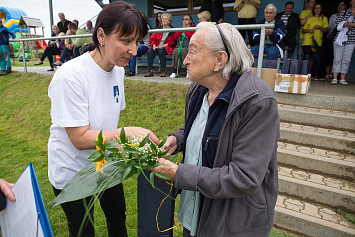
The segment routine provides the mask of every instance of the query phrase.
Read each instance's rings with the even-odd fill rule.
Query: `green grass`
[[[355,224],[355,216],[351,214],[347,213],[340,209],[337,209],[336,212],[337,213],[341,215],[348,221],[354,224]]]
[[[37,59],[32,59],[28,61],[26,61],[26,66],[29,67],[34,66],[41,67],[46,66],[44,67],[49,67],[49,62],[47,58],[43,61],[43,64],[39,65],[33,65],[39,60]],[[22,61],[18,61],[20,60],[15,59],[15,64],[13,60],[11,60],[12,67],[22,67],[24,66],[24,62]]]
[[[47,89],[52,76],[33,74],[14,73],[0,77],[0,92],[1,96],[0,103],[0,142],[1,146],[0,157],[0,176],[11,182],[15,182],[29,162],[33,163],[54,236],[68,236],[65,214],[60,207],[49,209],[50,204],[55,198],[47,176],[47,144],[49,135],[50,119],[50,101],[47,95]],[[148,128],[155,132],[159,138],[162,138],[182,125],[184,120],[184,99],[188,87],[184,85],[151,83],[125,80],[126,108],[121,114],[119,126],[139,126]],[[136,179],[132,178],[124,183],[127,212],[127,227],[129,236],[137,236],[137,204]],[[107,232],[104,215],[100,207],[96,204],[95,211],[95,228],[97,236],[107,236]],[[174,229],[174,236],[182,236],[182,227],[175,214],[175,223],[179,226]],[[273,229],[271,236],[290,236]]]

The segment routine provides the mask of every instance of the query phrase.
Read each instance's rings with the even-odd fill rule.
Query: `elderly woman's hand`
[[[175,136],[169,136],[166,141],[164,145],[165,150],[169,150],[168,154],[170,154],[174,153],[174,152],[177,148],[177,140]]]
[[[164,174],[169,177],[170,180],[174,181],[175,179],[175,175],[178,168],[178,165],[170,161],[163,158],[159,158],[156,160],[160,163],[164,164],[166,165],[161,165],[152,169],[148,169],[153,172],[159,172]]]

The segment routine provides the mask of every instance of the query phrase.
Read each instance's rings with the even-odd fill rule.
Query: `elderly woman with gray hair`
[[[273,223],[274,209],[277,198],[278,189],[277,180],[277,142],[279,138],[279,119],[277,101],[273,93],[264,81],[254,75],[249,68],[253,62],[253,57],[237,29],[231,25],[226,23],[215,25],[211,23],[204,22],[197,25],[197,30],[190,40],[188,54],[184,61],[190,78],[192,82],[186,96],[185,125],[176,131],[170,134],[165,144],[165,148],[171,153],[183,152],[183,161],[178,165],[162,158],[157,160],[165,165],[154,168],[153,172],[161,172],[167,175],[174,183],[177,189],[182,190],[181,195],[178,217],[184,227],[184,236],[269,236]]]

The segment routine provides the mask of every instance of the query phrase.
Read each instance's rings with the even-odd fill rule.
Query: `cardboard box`
[[[305,94],[308,92],[310,85],[310,74],[306,75],[292,74],[285,74],[277,73],[276,76],[275,86],[274,91],[279,92],[289,93],[300,94]]]
[[[272,89],[270,90],[274,90],[275,85],[276,75],[278,71],[277,69],[266,68],[262,68],[261,79],[266,82],[266,84]],[[251,69],[254,74],[256,75],[257,73],[257,68],[253,67]]]

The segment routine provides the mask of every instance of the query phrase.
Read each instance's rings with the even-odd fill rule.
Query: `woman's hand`
[[[9,183],[6,181],[2,179],[0,179],[0,189],[1,191],[5,196],[7,198],[12,202],[16,201],[15,197],[11,189],[13,186],[13,184]]]
[[[165,174],[170,180],[174,181],[175,179],[175,175],[178,168],[178,165],[170,161],[163,158],[159,158],[156,160],[160,163],[164,164],[166,165],[161,165],[157,167],[150,169],[149,170],[153,172],[159,172]]]

